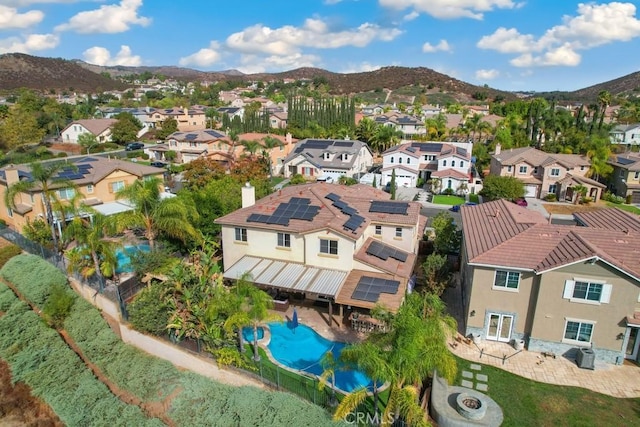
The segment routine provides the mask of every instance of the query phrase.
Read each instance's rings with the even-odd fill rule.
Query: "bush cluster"
[[[602,196],[601,198],[606,201],[616,204],[624,204],[626,200],[625,199],[624,197],[618,196],[610,192],[605,192]]]
[[[0,268],[10,259],[20,254],[22,250],[19,246],[11,244],[0,248]]]

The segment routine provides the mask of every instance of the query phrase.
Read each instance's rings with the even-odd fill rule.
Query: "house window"
[[[609,303],[612,288],[611,284],[592,282],[594,281],[582,280],[566,280],[563,294],[563,298],[568,299],[572,302],[592,303]]]
[[[395,237],[400,238],[402,238],[402,232],[403,232],[401,227],[396,227],[395,232]]]
[[[640,172],[635,172],[634,179],[637,180],[640,178]]]
[[[527,172],[527,166],[523,166],[525,165],[519,167],[519,173],[522,174],[526,174]]]
[[[291,235],[288,233],[277,233],[277,246],[279,247],[290,248],[291,246]]]
[[[455,167],[455,160],[452,160],[451,165],[451,167]]]
[[[536,167],[538,166],[534,167],[533,172],[533,174],[538,174],[538,167]]]
[[[380,225],[376,225],[375,228],[375,235],[381,236],[382,234],[382,226]]]
[[[583,171],[585,170],[585,166],[583,166],[585,165],[581,166],[580,170]]]
[[[445,160],[443,160],[443,166],[447,167],[445,166],[447,166],[447,161]]]
[[[411,158],[407,158],[407,164],[411,164],[410,163]]]
[[[75,195],[75,190],[72,188],[65,188],[67,189],[62,189],[57,191],[58,195],[59,200],[68,200],[72,199]]]
[[[586,343],[590,343],[592,337],[594,324],[589,322],[581,321],[567,321],[565,327],[564,338],[565,340],[581,342]]]
[[[94,188],[93,184],[88,184],[87,187],[87,193],[93,193],[94,189]]]
[[[337,255],[338,253],[338,240],[320,239],[320,253],[324,254]]]
[[[464,161],[461,161],[460,163],[460,167],[463,168],[464,166]]]
[[[390,159],[390,163],[394,163],[394,157],[391,157]]]
[[[558,177],[560,174],[560,169],[558,168],[552,168],[550,171],[550,176],[554,177]]]
[[[247,242],[247,229],[245,228],[236,227],[235,230],[235,241],[242,242]]]
[[[402,160],[403,160],[401,156],[398,161],[399,164],[402,164]]]
[[[553,194],[557,193],[556,192],[557,187],[556,184],[553,184],[549,185],[548,193]]]
[[[520,274],[519,272],[498,270],[495,274],[494,283],[494,288],[515,289],[519,289]]]

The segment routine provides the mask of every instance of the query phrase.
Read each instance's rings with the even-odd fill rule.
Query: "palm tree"
[[[273,178],[273,169],[271,161],[271,151],[276,147],[282,148],[284,144],[283,144],[281,140],[270,135],[268,135],[262,139],[264,150],[263,148],[262,154],[265,161],[268,165],[269,169],[270,178]]]
[[[240,143],[244,148],[244,151],[247,151],[250,155],[250,157],[254,157],[257,151],[261,148],[261,144],[256,140],[241,140]]]
[[[155,243],[158,235],[162,233],[186,243],[189,238],[201,240],[198,232],[189,219],[197,217],[197,213],[193,207],[185,204],[183,200],[176,197],[162,199],[160,195],[162,180],[157,178],[143,180],[137,180],[116,193],[116,199],[126,199],[133,206],[133,210],[120,214],[118,221],[120,229],[135,227],[140,227],[144,229],[144,234],[152,250],[155,248]]]
[[[338,369],[340,369],[340,365],[334,356],[331,350],[328,350],[322,357],[320,361],[323,371],[319,378],[318,388],[322,392],[330,377],[331,383],[331,388],[332,390],[331,395],[330,406],[335,406],[336,402],[336,394],[335,375]]]
[[[580,184],[572,187],[573,191],[573,193],[575,196],[575,200],[574,202],[576,205],[580,203],[580,200],[584,198],[588,192],[588,188],[585,186]]]
[[[402,132],[398,130],[392,126],[378,125],[374,134],[371,141],[371,148],[379,153],[383,152],[390,147],[395,145],[399,143],[403,136]]]
[[[69,270],[77,271],[85,278],[96,275],[100,285],[100,291],[104,291],[104,278],[113,276],[117,266],[116,248],[120,247],[120,243],[108,239],[116,233],[115,223],[108,217],[93,211],[89,217],[75,216],[65,231],[65,234],[76,241],[77,245],[69,254]]]
[[[607,107],[611,104],[611,93],[605,90],[598,92],[598,101],[600,108],[601,113],[599,122],[598,129],[601,129],[602,127]]]
[[[357,139],[368,144],[372,141],[376,131],[377,125],[375,121],[368,117],[366,117],[359,121],[355,131],[355,135]]]
[[[442,186],[442,182],[441,179],[437,178],[432,178],[430,179],[431,185],[431,190],[433,194],[439,194],[440,191]]]
[[[54,213],[52,206],[52,200],[54,192],[59,189],[74,188],[75,184],[72,180],[57,176],[63,169],[75,169],[74,165],[61,162],[57,162],[41,163],[35,162],[30,165],[31,180],[19,181],[9,186],[5,195],[5,205],[11,209],[16,210],[16,197],[21,193],[26,193],[35,190],[40,190],[47,221],[51,229],[51,234],[54,247],[57,251],[59,248],[59,241],[55,226]]]

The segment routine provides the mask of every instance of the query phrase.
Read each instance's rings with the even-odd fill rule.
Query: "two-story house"
[[[290,132],[283,136],[274,134],[258,133],[257,132],[238,134],[238,141],[257,141],[261,146],[255,154],[259,156],[268,156],[270,162],[271,168],[270,172],[272,176],[283,174],[283,169],[284,159],[291,153],[295,146],[295,143],[299,140],[292,138]],[[244,146],[241,144],[235,147],[234,154],[235,158],[247,154]],[[271,148],[267,148],[265,141],[268,137],[277,141],[277,145]]]
[[[506,342],[519,341],[531,351],[543,351],[574,358],[579,348],[592,348],[597,360],[620,364],[627,358],[638,361],[640,317],[640,220],[636,216],[617,209],[603,209],[576,215],[581,226],[556,225],[548,223],[540,214],[504,200],[500,200],[473,206],[461,206],[463,237],[461,257],[465,333],[482,339]]]
[[[630,202],[635,204],[640,203],[640,153],[625,153],[612,156],[607,163],[613,167],[613,170],[609,177],[609,183],[610,187],[615,194],[622,197],[629,198]]]
[[[380,125],[392,127],[403,133],[403,138],[410,139],[418,135],[424,135],[426,132],[426,128],[424,122],[419,118],[405,114],[393,113],[393,112],[373,117],[375,122]]]
[[[234,146],[226,134],[219,130],[207,129],[202,130],[186,132],[179,131],[173,133],[166,138],[166,142],[148,148],[148,150],[157,161],[167,161],[166,154],[169,150],[176,153],[176,157],[175,162],[186,164],[200,157],[209,157],[220,162],[225,164],[234,158]]]
[[[256,202],[254,189],[248,185],[242,189],[243,208],[215,220],[221,226],[224,272],[224,278],[235,280],[246,274],[252,282],[264,288],[285,292],[300,300],[318,300],[337,305],[342,319],[345,309],[357,308],[371,309],[378,303],[395,312],[402,303],[413,272],[419,240],[423,235],[426,218],[420,215],[420,204],[416,202],[391,201],[387,193],[365,185],[341,186],[322,183],[313,183],[286,187]]]
[[[616,145],[625,145],[627,146],[640,145],[640,126],[639,122],[634,124],[620,124],[615,126],[609,133],[610,137],[611,144]]]
[[[440,180],[440,191],[450,187],[455,193],[462,188],[469,188],[467,184],[471,178],[471,171],[472,167],[471,158],[472,143],[446,142],[413,142],[398,145],[390,148],[383,153],[382,181],[382,185],[389,183],[395,170],[396,186],[416,187],[419,178],[425,181],[436,179]]]
[[[594,201],[599,200],[606,186],[594,180],[587,177],[591,164],[590,160],[584,155],[547,153],[532,147],[525,147],[505,150],[501,150],[501,145],[497,144],[490,163],[490,174],[500,176],[512,176],[523,182],[525,189],[525,197],[543,198],[550,194],[555,194],[558,200],[575,201],[578,195],[572,188],[579,185],[587,187],[587,196]]]
[[[283,161],[284,177],[288,178],[295,174],[300,174],[308,179],[318,179],[337,182],[341,176],[352,177],[366,172],[373,163],[373,155],[367,144],[357,140],[340,140],[306,139],[298,142],[293,150]]]
[[[62,142],[76,144],[78,143],[78,137],[83,134],[90,134],[94,135],[99,143],[111,142],[111,128],[118,120],[107,118],[103,118],[101,119],[86,119],[74,121],[65,127],[61,132],[61,136]]]
[[[63,168],[49,183],[53,191],[52,198],[63,201],[75,198],[77,194],[81,195],[79,203],[91,207],[101,213],[108,215],[119,212],[130,210],[131,206],[122,201],[115,200],[117,191],[139,179],[158,178],[162,180],[165,170],[158,168],[139,164],[127,161],[100,157],[85,156],[68,160],[69,168]],[[7,206],[0,210],[0,219],[20,233],[26,224],[39,218],[46,220],[47,216],[43,199],[42,188],[36,183],[30,191],[17,194],[15,199],[16,209],[12,209]],[[30,165],[11,165],[0,168],[0,197],[3,201],[8,188],[19,181],[32,180]],[[72,188],[56,185],[56,181],[67,180],[74,184]],[[56,212],[54,214],[55,222],[59,222]]]
[[[153,113],[152,119],[158,122],[163,122],[170,118],[176,120],[178,131],[183,132],[187,132],[199,130],[205,130],[207,127],[207,118],[204,108],[194,106],[190,108],[185,108],[181,107],[177,108],[161,109],[156,109]]]
[[[139,138],[149,131],[157,127],[161,127],[162,123],[153,118],[155,109],[147,106],[143,108],[131,108],[109,107],[103,107],[98,110],[104,118],[114,118],[121,113],[130,113],[135,118],[139,120],[142,125],[142,129],[138,132],[137,137]]]

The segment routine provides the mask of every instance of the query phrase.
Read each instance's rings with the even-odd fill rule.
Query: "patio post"
[[[333,325],[333,314],[332,303],[331,299],[328,300],[329,304],[329,325],[332,329]]]

